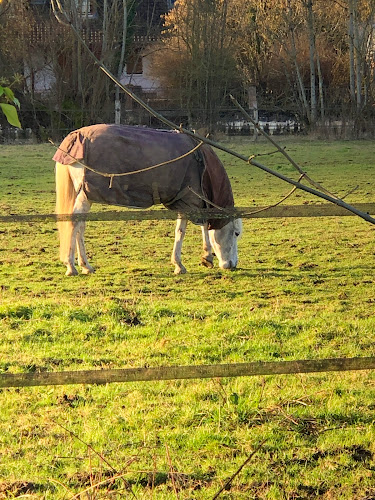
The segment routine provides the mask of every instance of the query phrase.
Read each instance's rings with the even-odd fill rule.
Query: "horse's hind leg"
[[[213,256],[211,244],[209,238],[207,223],[201,226],[202,231],[203,243],[203,252],[201,262],[205,267],[212,268],[213,266]]]
[[[85,221],[81,221],[77,224],[79,225],[78,229],[76,242],[77,242],[78,263],[81,268],[83,274],[90,274],[95,272],[95,270],[88,262],[85,248],[84,237],[84,233],[86,224]]]
[[[69,167],[57,162],[56,165],[56,212],[58,216],[65,215],[71,215],[73,212],[74,206],[76,199],[76,192],[70,173]],[[58,224],[60,244],[60,259],[67,267],[66,275],[72,275],[77,274],[74,264],[75,240],[75,236],[73,239],[74,223],[70,218],[66,220],[59,220]]]
[[[72,229],[69,234],[70,242],[67,257],[64,261],[67,267],[66,276],[73,276],[79,274],[74,264],[75,258],[76,245],[78,242],[78,256],[79,264],[89,268],[84,264],[88,265],[85,250],[83,237],[84,225],[84,221],[79,221],[73,220],[72,225]],[[82,190],[76,198],[73,209],[73,215],[88,213],[91,205],[88,201],[86,196]]]
[[[82,274],[89,274],[94,272],[94,269],[90,265],[87,258],[84,241],[85,221],[75,221],[74,224],[75,226],[73,232],[72,238],[75,238],[77,245],[78,263],[82,270]],[[88,213],[91,207],[91,203],[87,199],[85,194],[82,190],[77,197],[73,210],[73,214],[84,214]],[[73,249],[72,261],[74,261],[74,251]]]
[[[171,259],[171,263],[175,265],[174,274],[182,274],[186,273],[186,268],[182,265],[181,258],[182,245],[183,241],[186,231],[187,223],[187,219],[182,218],[178,218],[177,221],[175,231],[175,239]]]
[[[62,259],[67,268],[65,275],[68,276],[74,276],[78,274],[78,272],[74,264],[76,244],[77,224],[75,221],[72,225],[72,229],[69,235],[67,235],[70,241],[69,242],[68,251],[65,259]]]

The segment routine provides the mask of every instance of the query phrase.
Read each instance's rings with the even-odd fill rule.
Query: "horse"
[[[56,214],[72,216],[58,222],[60,245],[60,259],[66,266],[66,276],[78,275],[75,265],[75,254],[77,248],[78,264],[83,275],[93,273],[94,269],[88,262],[84,241],[85,221],[73,215],[87,214],[94,202],[137,208],[146,208],[159,204],[178,212],[171,260],[175,274],[183,274],[187,272],[181,260],[182,245],[188,221],[187,212],[206,208],[210,205],[223,209],[234,208],[234,200],[229,179],[221,162],[211,147],[202,143],[198,144],[189,136],[183,133],[134,126],[98,124],[81,128],[67,135],[54,155],[56,180]],[[217,256],[220,269],[235,269],[238,261],[237,243],[242,231],[242,220],[233,216],[208,219],[197,217],[192,221],[202,227],[203,246],[202,265],[213,268],[213,256]]]

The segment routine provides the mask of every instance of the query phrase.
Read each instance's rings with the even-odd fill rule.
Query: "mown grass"
[[[57,235],[53,222],[9,223],[0,226],[0,370],[5,373],[241,362],[258,360],[271,361],[311,358],[370,356],[375,354],[374,230],[371,225],[355,217],[331,218],[245,219],[238,271],[232,273],[200,267],[200,229],[190,224],[182,256],[190,274],[175,277],[169,262],[174,230],[172,221],[89,222],[86,235],[87,246],[96,275],[65,278],[63,266],[58,262]],[[80,498],[211,499],[261,442],[261,447],[219,498],[243,499],[363,499],[375,496],[375,377],[371,371],[323,374],[102,385],[68,386],[1,390],[0,395],[0,499],[28,495],[33,498],[63,499],[82,494]],[[341,196],[357,187],[347,202],[374,202],[374,145],[370,142],[332,142],[284,139],[282,144],[311,176]],[[53,150],[48,145],[0,146],[0,209],[2,214],[53,213],[54,206]],[[229,171],[238,206],[265,205],[280,200],[291,188],[232,157],[221,154]],[[244,154],[264,153],[273,150],[266,144],[233,140],[230,145]],[[262,156],[258,160],[297,179],[299,175],[279,156]],[[286,203],[305,204],[318,202],[306,193],[297,193]]]

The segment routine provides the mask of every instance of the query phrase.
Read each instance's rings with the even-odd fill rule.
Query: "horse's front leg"
[[[175,231],[175,239],[171,259],[171,263],[175,265],[174,274],[182,274],[186,273],[186,268],[182,265],[181,260],[181,254],[183,241],[186,231],[187,223],[187,219],[182,218],[178,218],[177,221]]]
[[[205,267],[212,268],[213,266],[213,256],[211,244],[209,238],[207,223],[201,226],[202,231],[203,243],[203,252],[201,262]]]

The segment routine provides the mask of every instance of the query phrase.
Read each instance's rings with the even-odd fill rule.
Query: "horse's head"
[[[235,269],[238,261],[238,248],[237,243],[242,231],[242,219],[232,220],[220,229],[209,230],[210,241],[214,251],[219,261],[219,267],[223,269]]]

